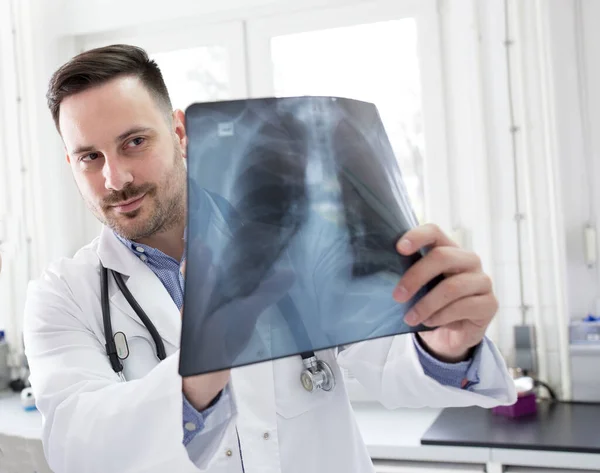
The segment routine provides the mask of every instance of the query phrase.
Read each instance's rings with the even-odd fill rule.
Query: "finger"
[[[427,224],[412,229],[407,232],[401,237],[397,243],[396,248],[399,253],[403,255],[411,255],[428,246],[432,247],[445,246],[458,247],[458,245],[452,240],[437,226],[433,224]]]
[[[481,262],[478,256],[471,252],[455,247],[441,246],[433,249],[409,268],[402,277],[394,291],[393,298],[399,302],[405,302],[409,300],[424,286],[435,278],[441,275],[454,274],[462,272],[475,272],[480,270],[481,266]]]
[[[413,326],[418,325],[454,302],[469,296],[485,295],[492,292],[492,284],[490,278],[483,273],[463,273],[447,278],[440,283],[418,302],[414,306],[406,315],[404,319],[407,324]]]
[[[436,313],[423,322],[423,325],[430,327],[441,327],[446,326],[458,321],[468,321],[477,326],[484,327],[491,319],[495,314],[498,308],[498,303],[495,297],[491,294],[482,295],[467,297],[454,302]]]

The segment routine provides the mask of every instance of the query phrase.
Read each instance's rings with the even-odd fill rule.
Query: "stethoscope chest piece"
[[[316,355],[302,360],[305,367],[301,374],[301,383],[305,390],[309,392],[313,392],[319,389],[326,391],[331,391],[335,386],[335,376],[329,365],[324,361],[316,358]]]
[[[126,336],[123,332],[116,332],[114,335],[114,339],[115,345],[119,359],[124,360],[129,356],[129,349]]]

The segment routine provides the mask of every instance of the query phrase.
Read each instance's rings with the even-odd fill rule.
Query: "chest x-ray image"
[[[184,377],[367,340],[426,329],[404,324],[404,313],[439,281],[434,280],[407,303],[399,305],[391,296],[403,273],[422,256],[401,257],[394,248],[398,238],[417,224],[402,181],[401,173],[377,110],[373,104],[334,97],[291,97],[241,100],[195,104],[186,109],[188,141],[188,225],[186,239],[186,273],[180,369]]]

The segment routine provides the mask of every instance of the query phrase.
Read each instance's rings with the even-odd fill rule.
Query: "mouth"
[[[127,201],[122,202],[116,205],[114,205],[111,207],[119,213],[126,213],[131,212],[138,209],[141,205],[146,194],[142,195],[134,198]]]

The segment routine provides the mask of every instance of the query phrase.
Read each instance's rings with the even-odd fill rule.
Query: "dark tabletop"
[[[445,409],[421,439],[423,445],[457,446],[557,451],[600,454],[600,404],[543,403],[538,404],[538,412],[534,415],[515,419],[494,415],[492,411],[476,407]]]

